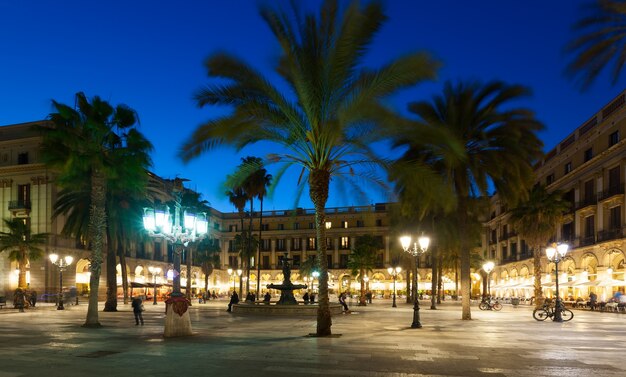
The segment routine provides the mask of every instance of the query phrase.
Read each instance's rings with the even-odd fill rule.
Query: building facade
[[[624,201],[624,178],[626,174],[626,116],[625,91],[615,98],[565,138],[536,165],[536,182],[546,185],[549,191],[560,190],[570,204],[570,208],[557,228],[553,241],[568,243],[570,250],[564,261],[559,264],[559,277],[560,293],[563,297],[584,298],[594,291],[601,300],[608,300],[614,292],[625,288],[624,261],[626,242],[624,235],[624,221],[626,207]],[[532,297],[533,273],[532,253],[510,223],[508,210],[496,195],[492,198],[491,215],[485,226],[482,242],[485,257],[494,260],[497,266],[490,276],[492,293],[501,297]],[[555,265],[544,257],[542,263],[542,283],[549,298],[553,293]]]

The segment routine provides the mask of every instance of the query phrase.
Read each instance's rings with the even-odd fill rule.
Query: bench
[[[6,297],[2,296],[0,296],[0,309],[2,309],[5,305],[6,307]]]

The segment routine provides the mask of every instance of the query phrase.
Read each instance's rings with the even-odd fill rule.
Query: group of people
[[[199,304],[205,303],[209,300],[212,299],[214,300],[218,298],[214,289],[212,292],[208,290],[197,295]]]
[[[303,302],[305,305],[308,304],[314,304],[316,296],[314,292],[310,292],[312,293],[310,295],[308,292],[305,292],[304,296],[303,294]]]

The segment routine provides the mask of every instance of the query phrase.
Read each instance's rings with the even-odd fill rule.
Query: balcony
[[[590,206],[595,206],[597,203],[597,196],[595,195],[591,195],[587,196],[577,203],[576,208],[577,210]]]
[[[614,229],[610,229],[598,232],[598,242],[613,240],[617,239],[621,239],[623,236],[622,229],[620,228],[612,228]]]
[[[596,243],[596,240],[595,235],[593,235],[589,236],[581,237],[579,240],[579,244],[582,248],[582,246],[587,246],[592,245]]]
[[[624,186],[620,184],[620,185],[611,186],[606,190],[600,193],[599,201],[600,200],[605,200],[617,195],[623,195],[624,193]]]
[[[31,207],[31,202],[23,200],[13,200],[9,201],[8,208],[12,213],[14,217],[28,217],[30,213]]]

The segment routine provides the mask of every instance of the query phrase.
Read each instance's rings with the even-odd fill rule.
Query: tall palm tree
[[[447,137],[436,142],[422,145],[415,141],[400,143],[409,147],[409,152],[415,155],[421,150],[429,151],[430,157],[428,163],[442,178],[454,195],[455,202],[451,208],[446,201],[446,207],[454,211],[458,224],[461,269],[462,319],[471,320],[470,301],[470,250],[477,240],[472,239],[471,225],[481,212],[472,203],[482,197],[487,197],[490,186],[494,188],[506,202],[515,203],[526,195],[533,180],[532,161],[541,155],[542,144],[536,134],[543,126],[529,109],[511,107],[510,102],[528,94],[529,90],[521,86],[495,82],[484,84],[472,82],[456,84],[446,83],[442,94],[435,97],[432,102],[421,101],[409,105],[409,110],[419,117],[419,128],[438,128],[446,131]],[[423,160],[416,167],[424,169]]]
[[[510,220],[520,236],[525,240],[533,251],[534,287],[535,304],[538,308],[543,305],[543,297],[541,283],[541,266],[542,248],[546,246],[550,239],[555,235],[557,226],[561,220],[563,215],[570,207],[570,203],[564,199],[562,193],[559,191],[548,192],[545,186],[537,184],[533,187],[529,194],[529,197],[511,210]]]
[[[9,251],[9,260],[17,262],[19,271],[18,280],[18,288],[27,288],[26,276],[27,264],[32,260],[40,259],[43,255],[45,251],[40,247],[45,245],[49,235],[45,233],[32,234],[30,226],[26,219],[17,218],[11,219],[4,219],[4,226],[8,228],[8,232],[0,232],[0,252]]]
[[[271,183],[272,177],[264,167],[262,158],[257,157],[246,157],[243,161],[240,173],[243,177],[243,184],[244,190],[250,198],[251,206],[250,212],[251,216],[250,219],[251,223],[253,210],[252,202],[254,198],[258,198],[260,203],[259,222],[259,231],[258,242],[259,246],[257,250],[257,274],[256,297],[259,297],[260,291],[260,285],[261,265],[260,261],[261,255],[262,236],[263,224],[263,201],[267,193],[267,188]],[[250,225],[249,231],[252,235],[252,228]]]
[[[147,151],[151,150],[151,145],[135,127],[138,119],[135,111],[124,105],[112,106],[107,102],[96,96],[89,100],[84,93],[77,93],[75,97],[76,109],[53,100],[54,113],[48,115],[54,126],[43,126],[39,128],[43,135],[42,148],[42,158],[45,164],[55,172],[57,184],[62,188],[71,188],[81,185],[90,189],[89,212],[88,243],[91,249],[90,264],[90,294],[85,327],[100,327],[98,316],[98,292],[107,223],[106,202],[108,187],[114,182],[129,182],[141,188],[146,173],[145,169],[151,164]],[[138,179],[126,181],[126,177],[135,177]]]
[[[596,0],[586,8],[587,14],[574,25],[576,35],[565,50],[573,55],[573,59],[567,66],[566,73],[580,83],[583,89],[588,88],[601,72],[610,65],[610,75],[614,85],[618,80],[626,62],[626,3],[622,0]]]
[[[205,285],[205,291],[206,297],[209,297],[208,284],[209,277],[216,267],[218,270],[220,266],[220,256],[221,250],[217,239],[210,238],[206,238],[197,243],[196,252],[194,255],[194,262],[200,266],[204,275]]]
[[[366,299],[365,282],[364,278],[367,272],[372,272],[376,265],[377,252],[382,248],[382,244],[379,238],[369,235],[358,236],[348,258],[348,267],[351,271],[352,276],[359,276],[360,282],[360,293],[359,306],[366,306]]]
[[[203,213],[207,214],[210,210],[208,201],[201,199],[201,194],[192,190],[184,189],[182,193],[181,202],[182,209],[196,214]],[[191,301],[192,268],[192,263],[194,260],[194,251],[197,247],[198,243],[193,243],[186,248],[186,271],[187,275],[186,288],[186,298]]]
[[[363,58],[373,38],[386,18],[381,5],[377,2],[360,5],[358,1],[353,1],[344,9],[340,9],[338,0],[325,0],[322,4],[320,14],[293,15],[268,7],[262,8],[261,14],[282,48],[277,70],[290,90],[283,93],[271,82],[248,64],[228,54],[218,53],[209,57],[206,66],[211,77],[224,79],[219,84],[205,87],[196,94],[197,105],[229,105],[235,107],[232,113],[201,125],[182,146],[180,155],[185,162],[224,144],[240,149],[260,141],[265,141],[277,146],[276,153],[268,156],[267,163],[285,163],[275,177],[278,182],[289,166],[298,166],[301,172],[298,184],[308,183],[309,195],[316,212],[317,256],[320,262],[319,305],[317,317],[317,336],[331,335],[331,316],[329,304],[325,233],[325,207],[328,197],[331,178],[352,178],[358,166],[365,168],[358,178],[373,178],[374,182],[381,183],[372,164],[378,160],[370,147],[371,143],[380,139],[379,128],[397,119],[380,101],[400,89],[411,86],[425,79],[433,78],[437,64],[427,54],[415,53],[404,56],[379,69],[366,69],[362,67]],[[352,188],[356,194],[363,194],[362,188],[355,184]]]

